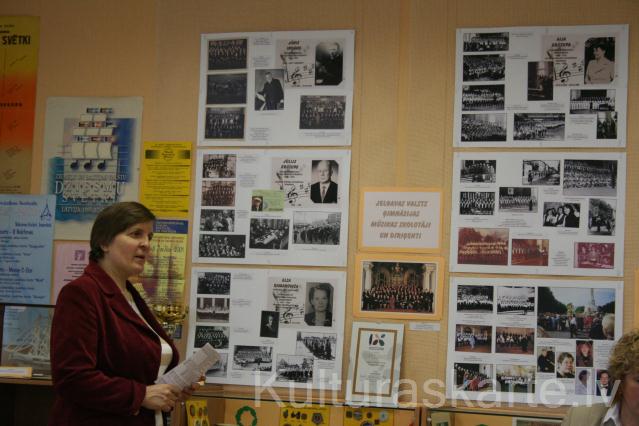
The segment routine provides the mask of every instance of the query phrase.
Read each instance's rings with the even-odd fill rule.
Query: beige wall
[[[451,173],[455,46],[456,27],[603,24],[630,24],[628,122],[628,181],[626,229],[624,325],[627,330],[634,321],[634,272],[638,265],[638,229],[639,175],[633,168],[639,157],[638,89],[639,1],[633,0],[481,0],[107,0],[2,0],[0,15],[35,15],[41,17],[41,39],[31,192],[38,193],[40,188],[45,100],[50,96],[144,96],[143,140],[196,140],[199,51],[199,34],[207,32],[228,32],[327,29],[356,29],[356,38],[351,190],[351,211],[348,282],[352,289],[358,225],[356,216],[360,186],[396,185],[442,187],[447,195],[451,189]],[[401,376],[421,381],[434,377],[443,379],[446,361],[447,327],[443,320],[441,333],[407,331]],[[444,218],[444,256],[448,249],[450,205],[446,204]],[[346,343],[350,340],[352,294],[348,293]]]

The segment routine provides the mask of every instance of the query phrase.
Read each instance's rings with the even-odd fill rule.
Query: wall
[[[636,117],[639,112],[636,94],[639,81],[639,55],[634,54],[639,46],[639,1],[630,0],[563,0],[483,0],[207,0],[4,0],[0,6],[0,15],[32,15],[41,16],[41,41],[31,191],[38,194],[40,188],[45,102],[48,96],[144,96],[143,140],[196,140],[199,51],[199,34],[207,32],[227,32],[326,29],[356,29],[356,37],[351,192],[351,212],[348,279],[349,289],[353,286],[358,223],[356,223],[360,187],[397,185],[443,187],[445,195],[451,192],[451,175],[455,45],[455,29],[459,27],[550,25],[630,24],[628,118]],[[447,325],[444,320],[441,332],[406,332],[401,376],[422,381],[429,378],[445,378]],[[630,208],[638,203],[639,174],[629,166],[626,221],[624,329],[629,329],[634,320],[634,272],[639,262],[639,209]],[[639,160],[639,120],[628,119],[628,166]],[[447,258],[450,206],[445,203],[443,253]],[[346,342],[350,341],[352,293],[347,294]]]

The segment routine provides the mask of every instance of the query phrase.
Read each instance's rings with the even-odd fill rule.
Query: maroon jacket
[[[56,398],[49,420],[49,426],[102,425],[155,425],[154,412],[141,407],[147,385],[153,384],[157,377],[161,350],[159,339],[131,307],[116,284],[96,262],[90,262],[82,276],[63,287],[57,300],[51,331],[51,367]],[[138,308],[146,320],[160,336],[170,343],[173,349],[173,357],[168,370],[177,364],[179,355],[175,347],[132,285],[127,281],[127,288],[132,294]]]

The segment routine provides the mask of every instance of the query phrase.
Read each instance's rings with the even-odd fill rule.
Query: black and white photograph
[[[467,82],[472,81],[497,81],[504,80],[505,74],[506,63],[504,54],[490,54],[486,55],[463,55],[463,81]]]
[[[212,206],[235,207],[235,199],[236,181],[212,181],[204,180],[202,183],[202,187],[201,206]]]
[[[497,315],[519,315],[523,316],[530,315],[534,315],[535,301],[535,291],[534,287],[522,286],[498,286],[496,298],[497,302]]]
[[[455,386],[457,390],[472,391],[488,391],[493,389],[493,383],[494,379],[493,370],[493,365],[489,364],[461,363],[454,363]]]
[[[499,210],[502,212],[510,212],[533,213],[537,212],[538,205],[537,188],[525,187],[499,187]]]
[[[481,113],[479,114],[462,114],[461,131],[461,137],[463,142],[482,142],[489,141],[504,142],[507,140],[506,117],[506,113]]]
[[[533,355],[534,353],[535,333],[534,328],[512,327],[501,327],[497,326],[495,330],[495,339],[496,343],[495,348],[495,353],[501,353],[523,355]]]
[[[340,130],[344,129],[345,120],[346,96],[320,96],[302,95],[300,103],[300,116],[299,129],[310,130],[314,129],[321,130]]]
[[[578,89],[572,89],[570,92],[570,114],[595,114],[601,111],[615,111],[615,103],[616,93],[615,89],[590,89],[586,90]]]
[[[514,128],[513,139],[517,141],[529,140],[544,141],[563,141],[565,138],[565,113],[514,113]]]
[[[540,286],[538,290],[538,310],[537,315],[538,337],[543,338],[613,340],[615,335],[615,290],[610,288],[594,288],[585,286],[579,287],[552,287]]]
[[[204,326],[196,325],[195,330],[194,348],[200,348],[208,343],[215,349],[228,349],[230,331],[228,326]]]
[[[495,192],[486,192],[482,191],[478,192],[472,192],[462,191],[460,195],[459,205],[460,209],[460,215],[493,215],[495,208]]]
[[[521,393],[535,393],[535,366],[525,365],[518,365],[496,364],[496,372],[497,390],[498,392]]]
[[[315,51],[315,86],[337,86],[343,81],[343,41],[332,41],[326,40],[317,44]]]
[[[304,311],[304,323],[309,326],[332,327],[333,324],[334,288],[330,283],[320,282],[308,282],[306,290],[306,297]]]
[[[290,381],[300,383],[311,383],[313,380],[313,372],[314,358],[297,355],[281,354],[277,356],[276,365],[276,381]]]
[[[282,69],[259,69],[255,71],[255,111],[266,111],[283,110],[285,105],[285,92],[283,88],[284,72]]]
[[[202,209],[200,213],[200,231],[217,232],[234,232],[235,216],[235,210],[231,209]]]
[[[536,354],[537,354],[537,373],[548,373],[555,374],[555,346],[538,346]]]
[[[584,64],[586,64],[584,79],[584,84],[609,84],[613,82],[615,78],[615,37],[597,37],[587,39],[584,44]]]
[[[211,74],[207,75],[207,88],[206,101],[207,105],[218,104],[245,104],[247,99],[247,73],[228,73],[226,74]]]
[[[617,112],[597,112],[597,139],[617,139]]]
[[[208,71],[243,69],[247,68],[247,39],[229,39],[225,40],[208,40]]]
[[[466,85],[462,86],[462,111],[479,111],[502,110],[504,109],[505,97],[505,84],[499,84],[497,85]]]
[[[200,294],[226,295],[230,295],[231,279],[231,274],[226,272],[198,272],[197,279],[197,293]]]
[[[339,186],[337,182],[339,181],[339,163],[334,160],[312,160],[311,165],[311,175],[312,183],[310,187],[310,198],[313,203],[318,204],[337,204],[339,197]]]
[[[505,51],[509,50],[509,32],[490,32],[488,33],[463,33],[463,52]]]
[[[288,250],[289,246],[290,226],[290,219],[260,218],[252,218],[250,221],[249,246],[252,249]]]
[[[588,229],[588,235],[598,235],[615,236],[616,207],[616,199],[611,199],[591,198],[589,202]]]
[[[457,305],[457,311],[463,313],[492,313],[494,304],[494,286],[470,285],[459,285],[457,288],[457,297],[456,301]]]
[[[236,168],[237,156],[234,154],[203,154],[202,174],[202,178],[206,179],[209,178],[236,178]]]
[[[233,359],[232,370],[263,371],[269,372],[273,371],[273,346],[261,346],[235,345],[233,351]]]
[[[205,130],[204,135],[206,139],[244,139],[244,124],[245,116],[243,107],[218,108],[210,107],[206,107]]]
[[[230,314],[230,298],[199,296],[197,298],[196,317],[196,321],[201,322],[228,322]]]
[[[581,196],[585,195],[598,196],[608,196],[613,197],[617,195],[617,169],[618,165],[617,160],[589,160],[567,159],[564,162],[563,194],[567,196]]]
[[[336,354],[336,346],[337,338],[336,334],[319,333],[298,331],[296,337],[296,344],[295,355],[302,355],[307,357],[311,356],[320,360],[329,361],[335,360]]]
[[[522,185],[534,185],[555,186],[560,185],[561,167],[561,160],[523,160],[522,167]]]
[[[580,203],[560,202],[544,202],[543,217],[543,227],[558,227],[578,229],[580,227],[581,209]]]
[[[496,172],[497,164],[496,160],[462,160],[460,172],[460,183],[467,183],[476,182],[485,183],[496,183]]]
[[[535,61],[533,62],[528,62],[528,76],[527,99],[529,101],[553,101],[553,89],[554,65],[552,61]]]
[[[492,326],[457,324],[455,330],[455,351],[460,352],[491,353],[492,343]]]
[[[271,338],[278,338],[279,334],[279,321],[280,313],[277,311],[261,311],[260,328],[260,337]]]
[[[234,235],[230,234],[226,235],[210,235],[200,235],[199,246],[199,256],[203,258],[245,258],[246,243],[246,239],[245,235]]]
[[[218,352],[219,358],[211,368],[206,371],[205,376],[208,377],[227,377],[228,359],[228,353]]]
[[[297,211],[293,213],[293,244],[322,245],[339,245],[340,239],[340,234],[341,212]]]

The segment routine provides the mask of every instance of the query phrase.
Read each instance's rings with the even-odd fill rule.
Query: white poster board
[[[508,153],[477,153],[466,152],[454,154],[451,238],[451,272],[468,272],[603,276],[623,276],[626,159],[625,153],[524,152]]]
[[[456,147],[626,147],[626,113],[628,78],[628,25],[604,26],[477,28],[457,29],[455,119],[453,140]]]
[[[194,222],[193,263],[223,263],[334,266],[345,266],[347,253],[350,159],[350,152],[345,150],[198,150],[196,174],[197,178]]]
[[[192,273],[188,341],[189,353],[209,342],[220,354],[221,362],[206,373],[206,382],[211,383],[236,384],[256,386],[293,387],[340,390],[341,380],[345,295],[345,273],[338,271],[208,268],[193,268]]]
[[[603,402],[612,390],[612,383],[607,383],[605,375],[611,350],[622,334],[623,302],[623,281],[567,281],[532,279],[470,278],[454,277],[451,282],[449,312],[447,378],[447,397],[487,401],[509,401],[527,403],[560,404]]]
[[[281,146],[285,145],[328,146],[345,146],[351,144],[354,63],[354,30],[332,30],[327,31],[265,32],[202,34],[201,40],[200,85],[198,124],[198,145],[215,146]]]

